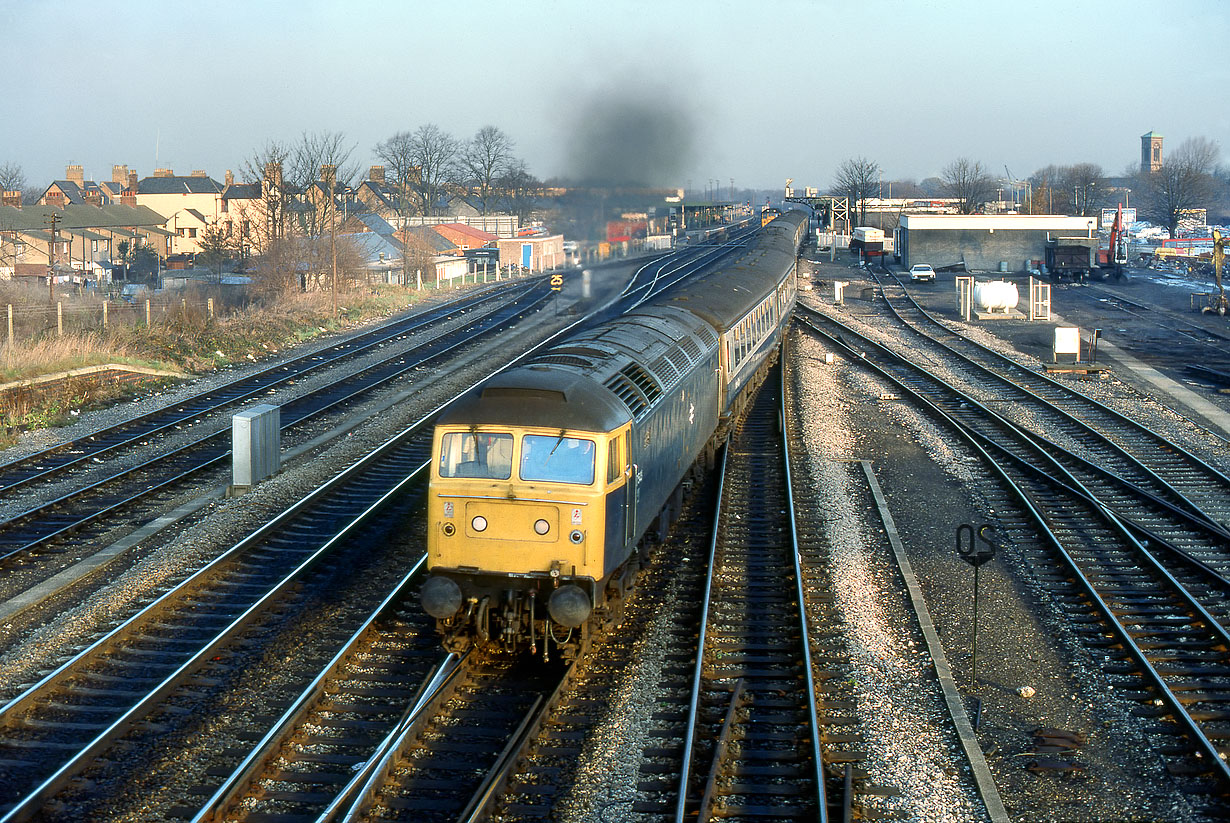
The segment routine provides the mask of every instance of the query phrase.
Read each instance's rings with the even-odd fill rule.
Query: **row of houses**
[[[0,207],[0,277],[48,277],[49,270],[60,282],[107,284],[120,267],[121,243],[151,248],[166,267],[180,269],[200,253],[208,232],[221,233],[242,258],[259,252],[263,240],[271,235],[319,234],[322,215],[362,255],[369,270],[401,281],[405,254],[420,262],[426,257],[453,278],[470,250],[481,248],[499,249],[499,259],[536,271],[565,264],[562,236],[524,236],[515,215],[485,214],[464,195],[453,195],[436,207],[445,216],[409,217],[398,213],[396,193],[386,181],[383,167],[373,165],[360,185],[345,188],[333,182],[330,166],[322,167],[319,180],[300,191],[288,193],[278,165],[269,164],[260,183],[237,183],[229,170],[221,183],[199,170],[185,176],[164,168],[143,179],[125,165],[113,166],[111,181],[86,180],[82,166],[68,166],[64,180],[53,181],[36,204],[23,205],[20,192],[5,192]],[[490,256],[469,255],[469,271],[490,261]],[[275,219],[287,225],[272,226]]]

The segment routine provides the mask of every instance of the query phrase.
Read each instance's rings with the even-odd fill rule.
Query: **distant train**
[[[603,616],[611,597],[622,596],[643,560],[637,546],[652,524],[664,525],[679,511],[683,480],[713,453],[776,357],[796,299],[796,260],[809,223],[804,212],[790,211],[760,231],[720,269],[689,282],[655,302],[571,338],[490,379],[443,411],[436,424],[427,516],[428,578],[421,589],[422,608],[436,619],[446,647],[459,651],[473,644],[494,643],[511,650],[574,653],[592,617]]]
[[[766,226],[771,222],[782,214],[781,210],[775,207],[764,206],[761,211],[761,225]]]

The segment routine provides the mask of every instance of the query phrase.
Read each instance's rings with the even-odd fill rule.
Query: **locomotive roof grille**
[[[668,351],[656,360],[651,366],[651,370],[662,377],[664,385],[668,387],[672,387],[679,382],[680,376],[680,371],[669,357],[672,351]]]
[[[558,401],[566,401],[567,397],[565,392],[556,390],[537,388],[502,386],[488,386],[481,389],[481,397],[485,399],[540,399]]]
[[[621,373],[613,374],[605,383],[605,386],[611,390],[629,409],[634,418],[639,418],[648,407],[646,399],[629,378]]]
[[[591,368],[594,365],[591,359],[575,355],[562,353],[547,353],[535,359],[535,363],[569,366],[585,369]]]
[[[658,384],[650,374],[637,363],[629,363],[619,372],[634,382],[644,395],[648,402],[652,404],[662,393]]]
[[[701,351],[699,346],[693,338],[686,337],[679,341],[680,348],[695,362],[701,359]],[[717,339],[707,326],[700,326],[692,331],[705,337],[706,343],[711,346],[716,345]]]
[[[651,375],[637,363],[629,363],[618,372],[607,379],[604,384],[608,388],[625,403],[635,418],[641,417],[662,394],[661,388]]]
[[[685,373],[696,359],[688,357],[686,353],[678,348],[674,348],[667,351],[664,356],[671,364],[674,368],[677,374]]]

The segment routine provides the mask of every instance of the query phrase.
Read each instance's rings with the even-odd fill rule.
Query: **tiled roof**
[[[234,200],[245,199],[260,199],[262,190],[261,184],[257,183],[244,183],[242,184],[232,184],[228,186],[223,190],[222,195],[224,199]]]
[[[464,223],[441,223],[435,228],[446,228],[486,244],[497,239],[497,235],[484,231]]]
[[[422,247],[432,251],[440,252],[455,251],[457,247],[430,227],[416,226],[405,229],[412,241]]]
[[[60,215],[59,226],[65,229],[83,228],[92,229],[107,229],[127,227],[150,227],[163,225],[168,219],[146,206],[128,206],[117,204],[101,206],[71,204],[63,207],[33,205],[22,208],[0,205],[0,230],[34,230],[46,228],[47,217],[54,212]]]
[[[176,176],[172,177],[148,177],[138,181],[137,194],[208,194],[219,193],[223,190],[221,185],[209,177]]]
[[[383,236],[391,236],[394,232],[392,225],[379,216],[373,213],[368,212],[356,215],[357,219],[373,233]]]

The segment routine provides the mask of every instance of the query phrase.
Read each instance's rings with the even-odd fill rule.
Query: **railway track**
[[[1196,518],[1165,524],[1128,522],[1132,507],[1149,505],[1148,497],[1109,503],[1094,485],[1095,473],[1083,472],[1081,477],[1049,454],[1053,446],[1040,447],[1035,436],[1009,424],[991,410],[943,383],[940,378],[863,338],[853,345],[853,330],[823,331],[810,319],[804,325],[870,367],[943,421],[995,470],[1014,500],[1013,510],[999,512],[1005,532],[1042,546],[1034,571],[1047,584],[1117,691],[1139,700],[1140,711],[1165,716],[1153,729],[1171,771],[1189,780],[1189,791],[1224,796],[1230,791],[1230,774],[1225,761],[1230,733],[1230,713],[1224,709],[1225,687],[1230,670],[1227,600],[1230,595],[1230,578],[1174,547],[1178,531],[1208,532],[1211,525]],[[1209,537],[1210,551],[1224,554],[1229,547]]]
[[[367,550],[373,538],[368,525],[386,534],[413,503],[406,490],[417,483],[430,455],[430,418],[426,418],[363,459],[156,600],[0,707],[0,821],[24,820],[36,815],[41,805],[58,792],[202,670],[223,650],[234,646],[304,588],[326,584],[321,571],[329,563],[347,564],[347,555]]]
[[[272,726],[195,814],[193,821],[240,821],[276,818],[287,823],[297,820],[313,821],[348,797],[365,781],[405,725],[417,718],[425,697],[435,692],[439,682],[456,667],[456,658],[443,656],[432,620],[421,611],[414,596],[425,562],[420,560]]]
[[[1134,420],[1081,393],[998,352],[956,333],[922,308],[897,280],[894,285],[882,286],[886,304],[898,321],[928,346],[943,349],[937,359],[950,352],[977,372],[967,385],[975,385],[992,378],[998,387],[1013,393],[996,395],[1014,419],[1025,419],[1020,410],[1028,409],[1037,421],[1030,424],[1038,435],[1053,440],[1063,439],[1068,448],[1086,450],[1095,461],[1141,487],[1153,489],[1189,504],[1192,511],[1225,528],[1230,528],[1230,476]]]
[[[820,727],[817,718],[811,645],[795,536],[795,515],[781,421],[780,375],[759,391],[748,414],[739,423],[725,454],[719,515],[710,549],[709,573],[683,751],[675,819],[709,820],[719,809],[724,819],[827,819],[827,807]]]
[[[81,529],[92,527],[101,533],[113,526],[109,519],[123,509],[152,496],[164,495],[198,473],[225,466],[231,452],[231,435],[229,425],[71,492],[0,522],[0,562],[46,550],[49,543],[70,534],[81,535]],[[513,299],[408,353],[396,353],[360,371],[347,374],[326,386],[280,406],[283,431],[342,407],[374,389],[435,362],[539,307],[551,293],[541,284],[535,288],[521,290]],[[381,344],[368,341],[368,347]]]
[[[347,820],[476,821],[502,774],[576,664],[547,664],[535,657],[469,653],[459,666],[440,681],[381,757],[370,766],[368,777],[349,794],[331,808]]]
[[[914,393],[922,394],[998,453],[1011,454],[1024,470],[1045,470],[1057,478],[1070,478],[1134,529],[1184,562],[1204,566],[1223,576],[1230,575],[1230,531],[1221,523],[1222,513],[1230,509],[1230,498],[1223,502],[1204,489],[1200,503],[1191,502],[1178,487],[1156,473],[1140,467],[1123,447],[1113,446],[1109,438],[1092,429],[1074,435],[1076,452],[1033,430],[1027,432],[1000,410],[1006,405],[1036,401],[1036,395],[1015,389],[1006,376],[997,378],[1009,394],[996,393],[985,402],[917,364],[922,358],[915,347],[908,358],[823,314],[806,309],[800,313],[809,327],[838,342],[850,341],[859,358],[875,353],[882,367],[889,370]],[[1098,461],[1099,451],[1082,448],[1086,442],[1103,443],[1110,468]],[[932,362],[948,364],[940,358],[946,349],[932,356]],[[1217,606],[1229,626],[1230,613]],[[1193,470],[1204,470],[1208,465],[1196,461]],[[1204,512],[1204,506],[1218,513],[1216,517]],[[996,403],[996,410],[989,409],[989,402]]]
[[[519,284],[511,288],[488,291],[408,316],[302,356],[279,362],[263,370],[123,422],[0,465],[0,492],[6,492],[34,482],[48,480],[73,466],[97,459],[160,434],[175,430],[216,411],[267,393],[280,386],[378,347],[389,345],[430,326],[508,299],[510,293],[523,292],[527,287]]]

